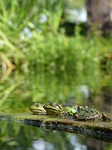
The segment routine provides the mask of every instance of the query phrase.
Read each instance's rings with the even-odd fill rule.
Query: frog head
[[[46,111],[48,114],[53,115],[58,115],[64,112],[63,111],[63,110],[61,105],[57,104],[56,105],[53,101],[52,103],[44,105],[43,107]]]
[[[29,110],[33,112],[34,115],[39,114],[45,114],[46,112],[42,105],[39,103],[35,103],[35,104],[30,106],[29,109]]]

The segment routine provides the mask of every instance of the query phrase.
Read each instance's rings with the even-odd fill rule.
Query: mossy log
[[[0,120],[5,121],[18,123],[23,125],[27,125],[46,129],[52,131],[61,131],[65,132],[74,133],[87,136],[87,137],[91,138],[108,142],[112,142],[112,121],[110,121],[105,122],[100,120],[94,121],[77,121],[70,118],[64,117],[49,116],[45,115],[38,115],[14,114],[11,115],[3,114],[4,113],[0,114]],[[112,120],[112,116],[110,113],[110,115],[108,114],[109,118]]]

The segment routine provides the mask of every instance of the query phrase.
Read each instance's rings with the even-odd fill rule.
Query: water
[[[43,129],[26,126],[21,126],[17,124],[7,124],[2,123],[2,128],[0,128],[5,130],[3,131],[1,131],[0,148],[1,149],[19,149],[38,150],[52,150],[56,149],[61,150],[61,149],[66,150],[68,149],[73,150],[88,150],[86,149],[92,150],[103,149],[105,150],[110,148],[111,150],[112,144],[110,143],[108,143],[90,139],[83,136],[81,136],[73,134],[61,132],[52,132],[43,130]]]
[[[106,74],[100,74],[97,72],[93,72],[89,74],[89,72],[84,74],[66,73],[45,73],[37,71],[35,72],[31,71],[31,73],[26,74],[15,72],[10,74],[5,80],[1,82],[0,87],[0,111],[11,114],[14,113],[20,113],[24,112],[27,116],[30,112],[28,108],[32,103],[39,102],[44,104],[49,102],[64,103],[75,103],[92,106],[93,105],[99,110],[105,112],[111,113],[112,94],[111,76]],[[3,120],[0,123],[0,149],[6,150],[15,149],[19,150],[23,149],[34,150],[61,150],[59,149],[66,150],[68,149],[73,150],[96,150],[101,149],[108,150],[112,148],[112,143],[108,143],[88,138],[74,134],[56,131],[57,132],[48,131],[41,128],[34,127],[22,125],[15,123],[9,121]]]

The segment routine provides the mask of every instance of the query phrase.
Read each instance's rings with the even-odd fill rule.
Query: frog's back
[[[74,107],[71,105],[67,105],[63,106],[65,111],[66,110],[68,109],[67,114],[67,116],[74,116],[72,117],[78,120],[93,120],[101,118],[101,116],[99,112],[98,110],[97,112],[97,110],[93,108],[89,108],[86,106],[74,105]],[[67,108],[70,107],[69,109]]]

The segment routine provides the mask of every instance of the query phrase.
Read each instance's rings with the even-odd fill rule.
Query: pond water
[[[29,106],[36,102],[41,102],[39,103],[45,104],[50,102],[63,103],[74,103],[83,105],[87,105],[91,107],[95,106],[94,107],[103,112],[111,113],[112,103],[112,86],[110,81],[112,81],[112,77],[111,75],[95,71],[91,72],[92,69],[85,73],[81,73],[81,72],[77,74],[73,72],[72,73],[62,72],[58,73],[50,72],[52,73],[47,73],[39,71],[31,71],[31,73],[21,73],[16,71],[11,73],[10,75],[5,78],[5,80],[2,79],[0,86],[0,112],[10,114],[19,113],[23,113],[27,115],[32,113],[29,110]],[[112,150],[112,143],[105,142],[98,140],[91,139],[84,136],[68,133],[56,131],[56,132],[51,131],[36,127],[29,126],[12,122],[11,120],[8,121],[3,118],[0,118],[0,149],[6,150],[7,149],[15,149],[22,150],[20,149],[37,150],[60,150],[60,149],[64,150],[68,149],[73,150],[96,150],[100,149],[107,150]]]

